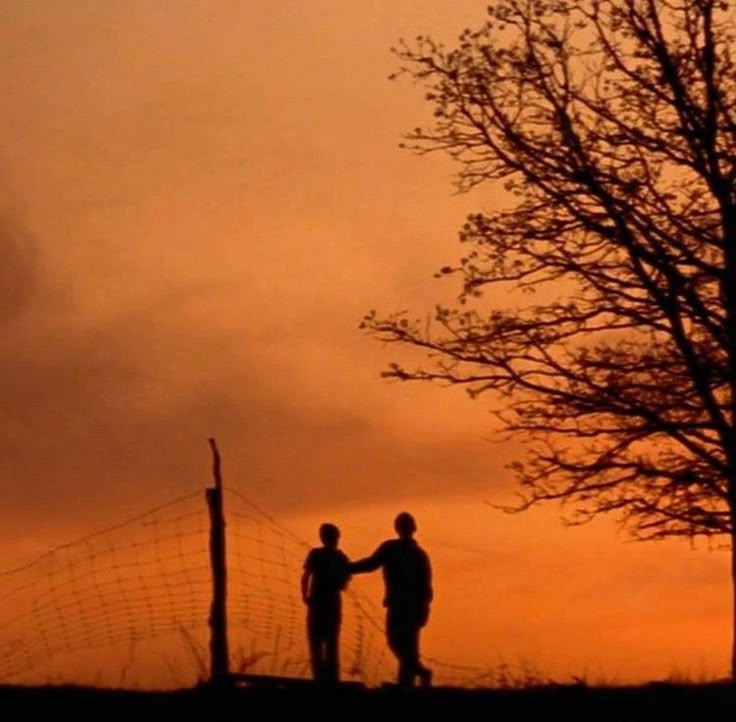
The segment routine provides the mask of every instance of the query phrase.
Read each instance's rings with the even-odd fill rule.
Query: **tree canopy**
[[[367,313],[361,327],[378,338],[426,350],[426,363],[417,369],[393,364],[384,374],[403,380],[443,381],[466,387],[472,396],[490,399],[506,430],[528,441],[528,455],[517,463],[521,509],[544,499],[569,501],[581,521],[602,512],[614,512],[639,539],[736,533],[736,119],[735,13],[726,2],[707,0],[497,0],[480,29],[464,31],[452,49],[424,35],[395,47],[400,72],[423,84],[435,114],[431,126],[408,133],[405,145],[420,153],[445,152],[458,162],[457,184],[460,190],[488,186],[494,209],[470,215],[461,231],[463,258],[438,272],[460,279],[456,305],[436,307],[432,325],[407,314]]]

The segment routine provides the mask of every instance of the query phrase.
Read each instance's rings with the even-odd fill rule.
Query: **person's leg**
[[[397,678],[399,683],[401,683],[402,675],[402,661],[400,639],[397,631],[397,627],[395,618],[395,614],[391,608],[388,608],[386,615],[386,635],[387,643],[389,648],[396,658],[398,663],[398,673]]]
[[[398,668],[397,681],[400,686],[411,686],[413,683],[415,671],[411,658],[411,646],[409,637],[407,633],[406,615],[399,610],[391,609],[387,615],[387,634],[389,646],[391,650],[398,659]]]
[[[332,619],[330,625],[325,631],[324,667],[325,679],[326,682],[335,683],[339,681],[340,677],[340,663],[339,659],[340,639],[340,621],[338,616],[337,620]]]
[[[421,624],[416,624],[411,627],[410,642],[409,640],[410,655],[415,673],[419,678],[422,685],[426,687],[431,685],[432,676],[433,676],[432,670],[425,666],[420,660],[419,643],[421,628]]]
[[[422,686],[430,686],[432,678],[432,671],[420,662],[419,642],[422,625],[420,619],[409,610],[404,613],[395,609],[392,621],[392,633],[394,650],[400,660],[399,673],[399,683],[405,686],[412,686],[418,676]]]
[[[329,681],[327,662],[327,645],[328,643],[324,636],[321,636],[319,646],[319,681],[323,683]]]
[[[403,621],[403,631],[402,635],[405,664],[406,669],[405,673],[407,684],[413,685],[416,677],[420,673],[419,652],[419,634],[420,628],[408,614]]]
[[[309,647],[312,676],[315,681],[321,680],[322,675],[322,646],[319,631],[318,619],[311,608],[307,617],[307,634]]]
[[[337,683],[339,679],[339,628],[335,626],[330,632],[325,639],[325,646],[324,669],[325,681],[332,683]]]

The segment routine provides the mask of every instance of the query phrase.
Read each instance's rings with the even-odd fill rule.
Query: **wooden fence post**
[[[210,538],[209,542],[213,589],[209,621],[210,631],[210,683],[219,683],[227,681],[229,674],[229,657],[227,631],[227,614],[226,605],[227,581],[226,548],[220,455],[214,438],[209,438],[213,459],[214,487],[205,489],[210,518]]]

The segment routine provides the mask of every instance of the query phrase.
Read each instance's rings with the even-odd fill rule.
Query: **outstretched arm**
[[[351,574],[356,574],[374,571],[382,566],[384,559],[383,546],[380,546],[373,554],[369,556],[350,563],[348,565],[348,572]]]

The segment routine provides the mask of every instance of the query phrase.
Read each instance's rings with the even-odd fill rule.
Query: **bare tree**
[[[445,151],[460,164],[456,182],[461,192],[491,181],[509,201],[496,211],[470,215],[459,236],[469,250],[456,266],[442,268],[438,275],[455,274],[463,282],[455,306],[436,308],[431,326],[403,315],[368,314],[361,326],[379,338],[426,350],[426,366],[414,370],[393,363],[385,375],[405,380],[437,380],[466,386],[472,396],[494,391],[505,429],[528,440],[528,458],[517,466],[521,510],[543,500],[563,500],[575,510],[574,522],[612,511],[640,539],[726,535],[730,546],[732,579],[736,590],[736,169],[736,14],[726,3],[707,0],[497,0],[480,30],[465,30],[452,50],[424,36],[395,48],[403,73],[423,83],[434,109],[434,126],[409,133],[407,145],[420,153]],[[736,680],[736,601],[731,673]]]

